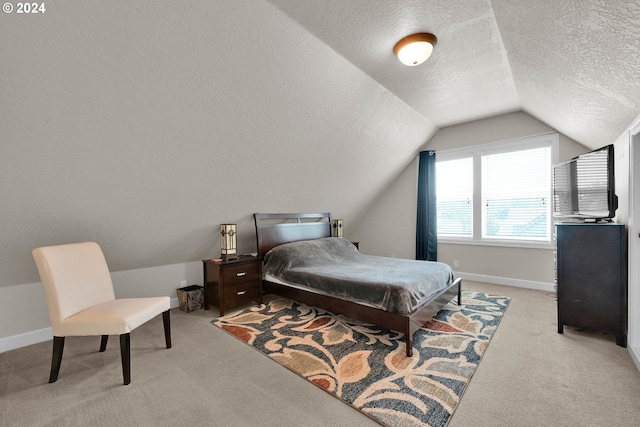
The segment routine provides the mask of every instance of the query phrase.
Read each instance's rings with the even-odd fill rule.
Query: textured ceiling
[[[362,70],[438,127],[445,126],[521,109],[583,144],[594,148],[613,142],[640,114],[640,1],[614,0],[467,0],[445,1],[438,0],[388,1],[353,0],[269,0],[276,6],[337,52]],[[416,32],[432,32],[439,38],[436,48],[428,62],[416,67],[405,67],[393,57],[392,49],[398,39]]]

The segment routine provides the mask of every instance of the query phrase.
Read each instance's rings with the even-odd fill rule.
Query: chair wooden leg
[[[58,376],[61,364],[62,356],[64,347],[65,337],[53,336],[53,348],[52,361],[49,382],[50,383],[57,381]]]
[[[98,351],[103,352],[107,349],[106,348],[109,335],[102,335],[101,339],[100,350]]]
[[[124,385],[130,384],[130,333],[120,334],[120,345]]]
[[[170,311],[168,310],[164,312],[163,313],[163,321],[165,337],[166,347],[167,349],[171,348],[172,344],[171,343],[171,337],[170,316]]]

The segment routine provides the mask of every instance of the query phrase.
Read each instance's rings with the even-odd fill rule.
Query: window
[[[438,162],[436,153],[436,178],[437,218],[438,236],[463,236],[472,237],[473,227],[473,157]]]
[[[437,152],[436,171],[436,188],[438,236],[441,241],[460,240],[477,243],[498,244],[548,244],[552,233],[551,188],[551,165],[555,162],[557,149],[557,133],[460,149]]]

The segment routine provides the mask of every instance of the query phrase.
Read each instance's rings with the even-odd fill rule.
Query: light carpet
[[[213,321],[212,323],[382,424],[392,426],[446,426],[456,408],[510,301],[507,297],[463,290],[462,306],[452,301],[430,321],[414,334],[413,355],[410,359],[405,356],[404,334],[354,320],[286,299],[278,299],[262,305],[248,308]]]

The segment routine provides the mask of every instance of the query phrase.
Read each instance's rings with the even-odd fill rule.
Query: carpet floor
[[[100,337],[71,337],[67,339],[59,379],[55,384],[47,384],[51,361],[52,341],[48,341],[0,353],[0,427],[54,427],[195,426],[325,427],[329,426],[374,427],[379,423],[318,387],[310,387],[308,381],[210,323],[219,316],[217,308],[186,313],[174,308],[171,316],[173,348],[165,350],[161,315],[131,333],[132,383],[123,387],[119,346],[114,339],[103,353],[98,352]],[[640,374],[627,349],[617,346],[614,337],[605,334],[584,332],[567,327],[562,335],[557,333],[555,293],[466,281],[462,289],[511,297],[508,309],[447,427],[552,427],[637,426],[640,409]],[[36,310],[37,306],[27,305],[24,310]]]
[[[414,334],[413,357],[405,357],[404,334],[354,320],[286,299],[277,299],[260,306],[249,308],[213,321],[214,325],[224,330],[382,424],[389,426],[446,426],[481,359],[509,303],[509,298],[464,290],[461,307],[455,302],[449,303],[430,321]]]

